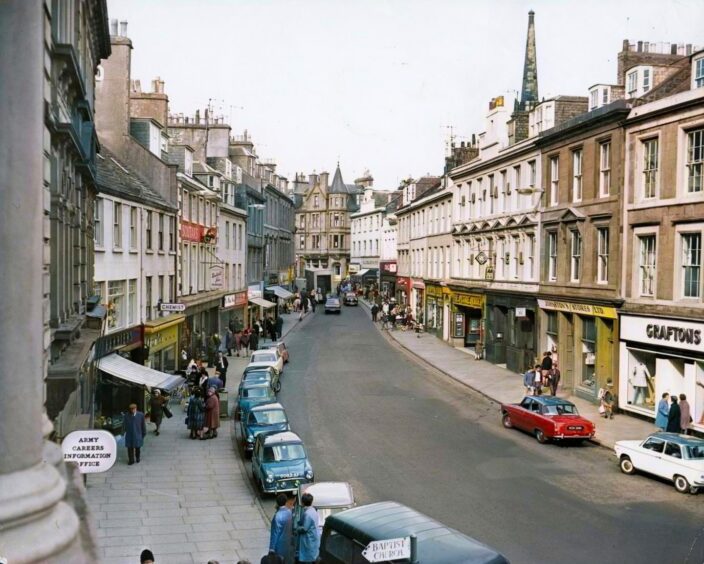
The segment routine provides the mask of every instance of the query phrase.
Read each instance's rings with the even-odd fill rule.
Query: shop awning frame
[[[293,293],[278,285],[274,285],[272,286],[266,287],[266,290],[274,293],[278,297],[282,299],[291,299],[294,295]]]
[[[265,299],[256,297],[254,298],[249,298],[249,303],[256,305],[264,309],[268,309],[272,308],[276,306],[276,304]]]
[[[362,269],[355,274],[355,276],[360,277],[364,276],[364,275],[370,271],[370,269]]]
[[[156,388],[169,391],[174,389],[183,383],[185,379],[178,375],[173,375],[158,371],[145,366],[140,365],[122,357],[115,352],[102,358],[98,361],[97,365],[100,370],[120,379],[136,384],[144,386],[150,390]]]

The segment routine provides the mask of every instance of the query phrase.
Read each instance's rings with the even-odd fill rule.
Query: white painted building
[[[366,185],[360,204],[360,211],[350,214],[351,226],[351,248],[350,271],[353,275],[361,273],[378,274],[379,265],[382,251],[382,228],[387,208],[392,192],[384,191],[374,191],[371,185]],[[359,178],[355,183],[360,183]]]

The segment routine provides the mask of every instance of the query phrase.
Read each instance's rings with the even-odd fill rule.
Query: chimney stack
[[[200,112],[198,108],[195,112],[195,124],[200,124]]]

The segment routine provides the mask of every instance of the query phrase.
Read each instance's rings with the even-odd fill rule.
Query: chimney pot
[[[120,36],[125,37],[127,37],[127,28],[128,22],[124,20],[120,22]]]
[[[117,36],[118,32],[118,20],[116,19],[112,19],[110,23],[110,27],[111,31],[110,30],[111,35]]]
[[[197,110],[195,112],[195,122],[196,124],[200,124],[200,112],[201,111]]]

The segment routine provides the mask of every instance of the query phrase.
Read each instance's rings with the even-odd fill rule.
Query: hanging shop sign
[[[617,313],[615,308],[588,304],[583,304],[550,300],[545,300],[539,299],[538,304],[541,309],[560,311],[568,313],[572,313],[613,319],[617,319]]]
[[[224,268],[220,265],[214,265],[210,267],[210,286],[212,290],[218,290],[223,288],[224,282]]]
[[[656,346],[695,351],[704,353],[704,324],[688,321],[674,319],[621,316],[621,339],[625,341],[632,341],[651,344]]]
[[[524,307],[516,307],[515,310],[515,317],[518,318],[523,318],[527,317],[526,308]]]
[[[160,311],[171,312],[183,312],[186,308],[186,304],[178,303],[160,303],[159,306]]]
[[[72,432],[65,437],[61,445],[64,462],[72,462],[78,465],[80,473],[98,473],[107,471],[113,466],[117,458],[117,445],[115,437],[109,431],[99,430],[83,430]]]
[[[204,228],[203,226],[186,221],[181,221],[180,226],[180,236],[182,240],[186,241],[197,242],[199,243],[203,241],[204,233]]]

